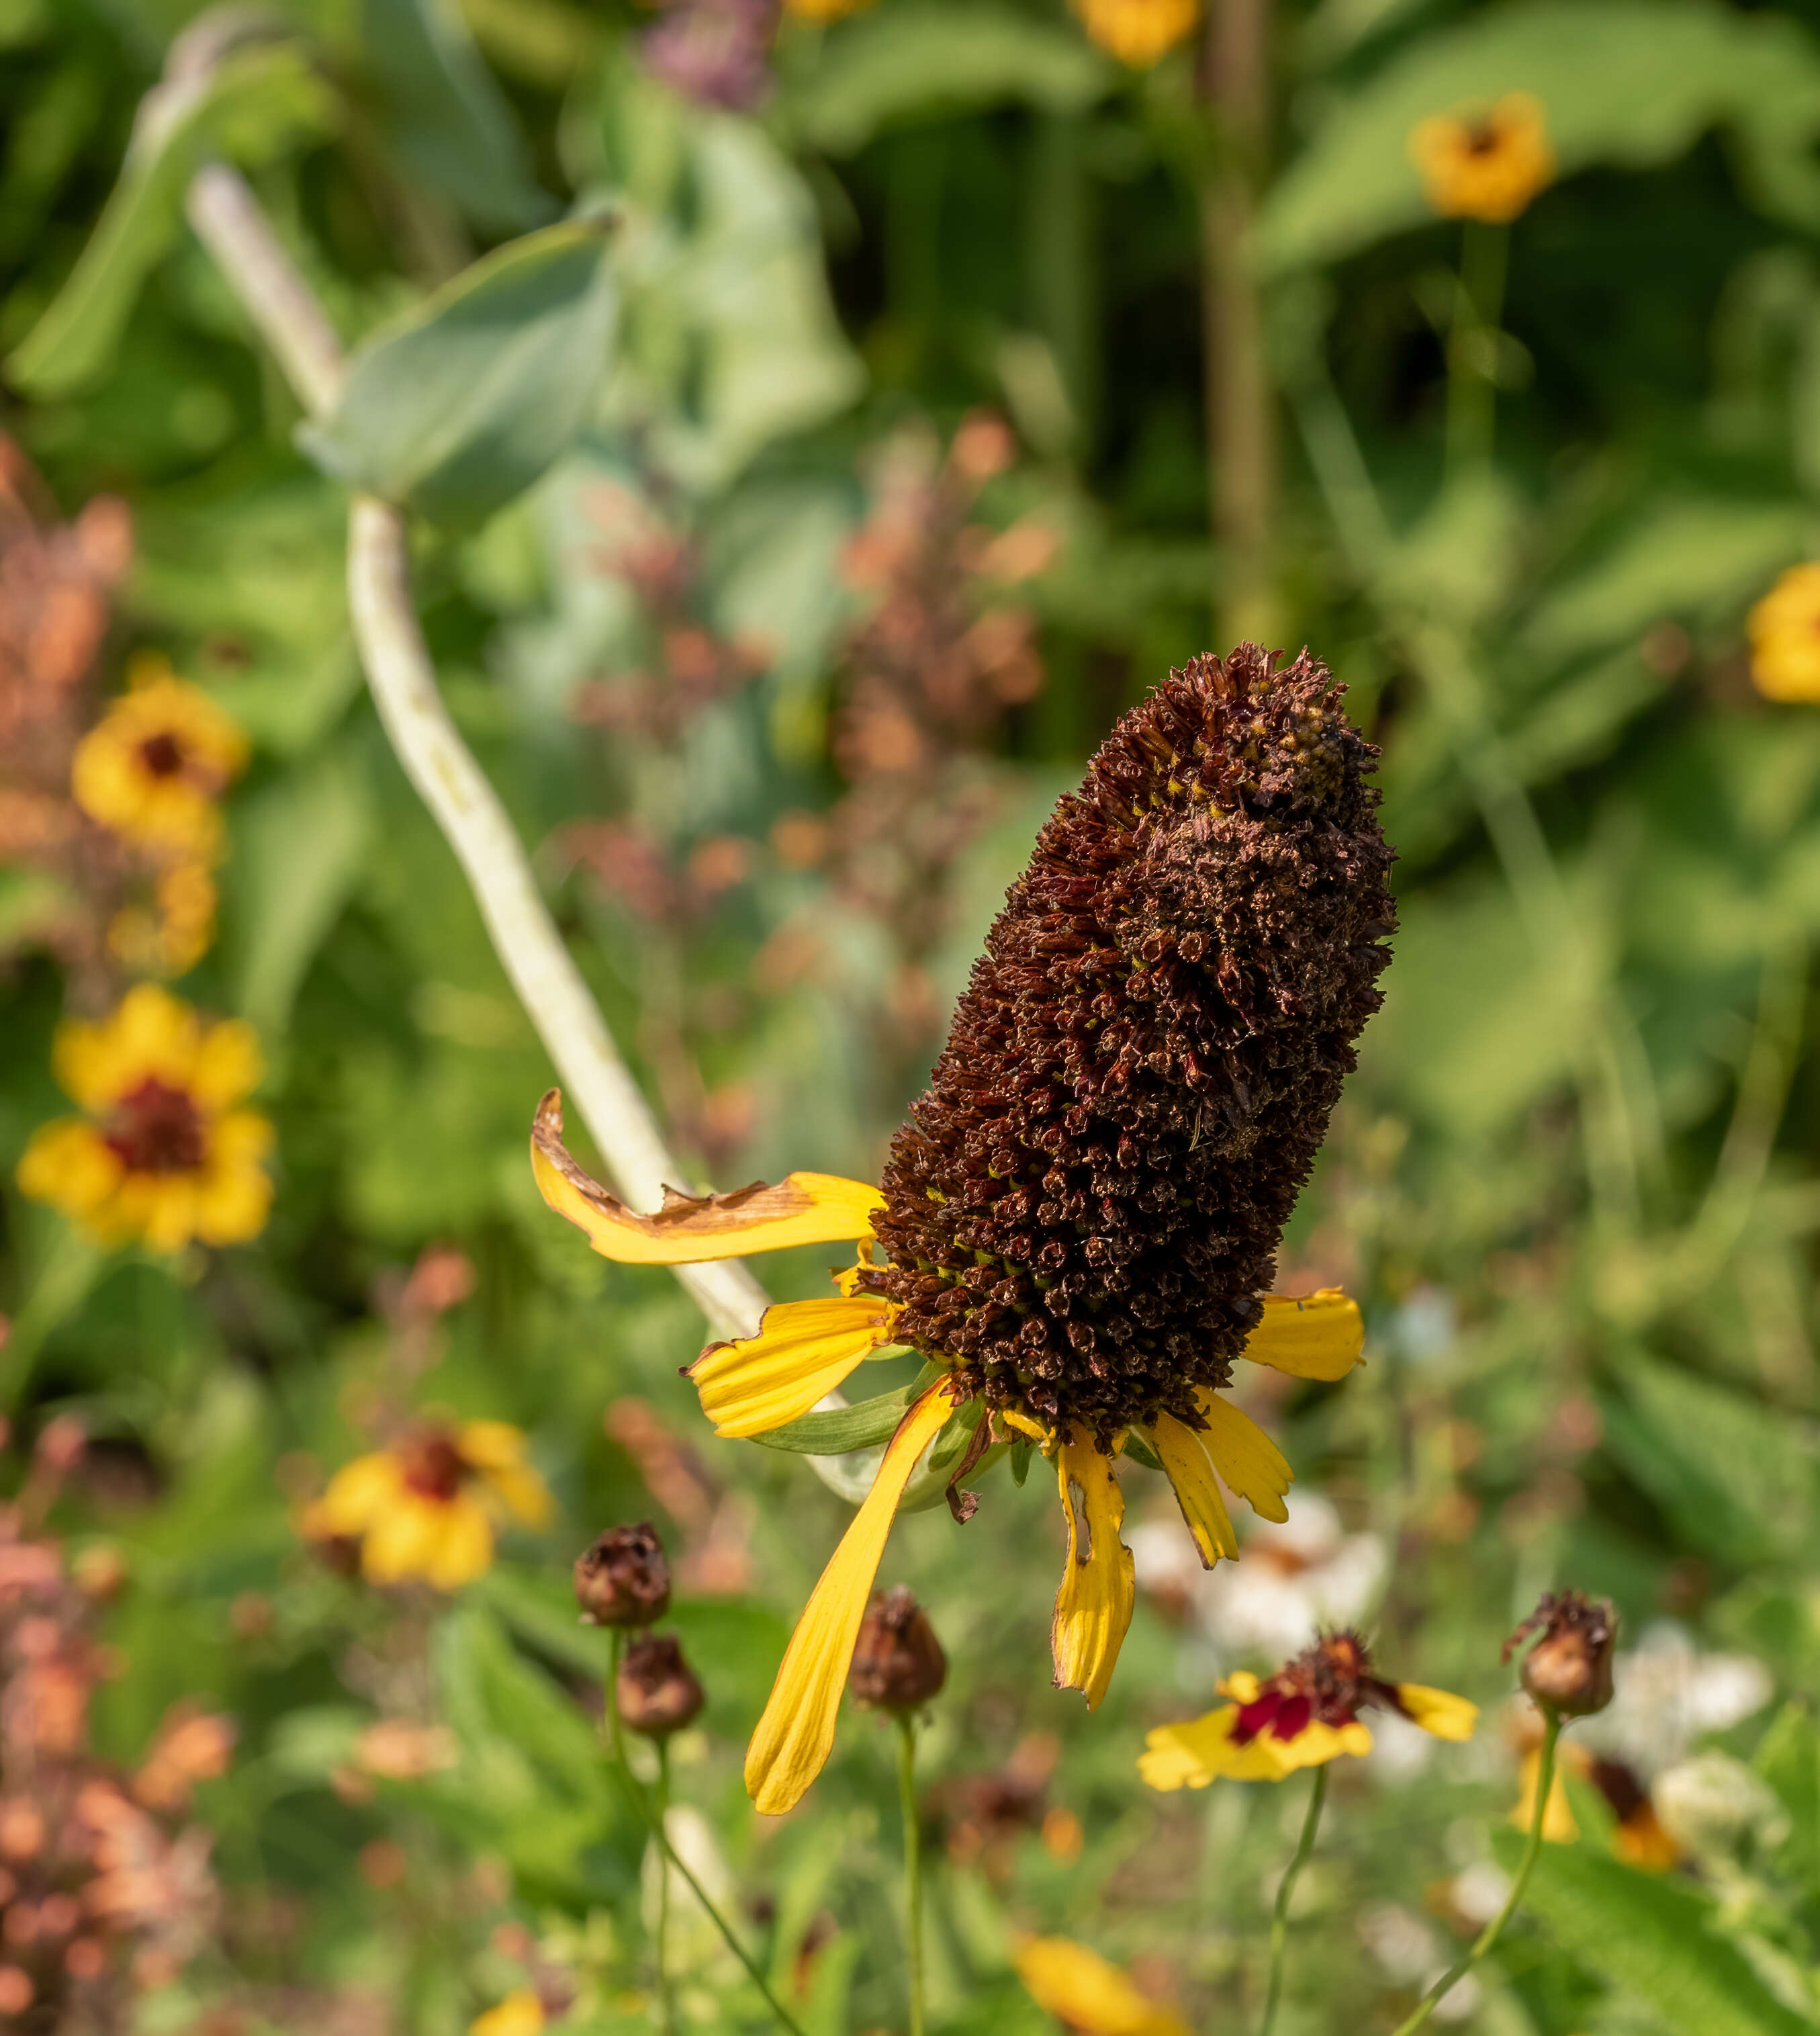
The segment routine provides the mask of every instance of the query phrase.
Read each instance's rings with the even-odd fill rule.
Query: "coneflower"
[[[937,1370],[892,1435],[875,1483],[798,1624],[747,1759],[747,1781],[761,1810],[789,1808],[827,1759],[841,1689],[892,1516],[918,1463],[939,1436],[959,1518],[971,1509],[958,1495],[1008,1444],[1037,1445],[1055,1465],[1070,1546],[1052,1632],[1057,1684],[1102,1698],[1132,1608],[1133,1578],[1113,1461],[1130,1446],[1167,1471],[1204,1563],[1238,1552],[1217,1477],[1267,1516],[1281,1520],[1291,1469],[1264,1433],[1222,1394],[1238,1356],[1309,1378],[1343,1377],[1362,1347],[1357,1306],[1336,1288],[1294,1301],[1270,1294],[1281,1229],[1307,1176],[1377,990],[1395,914],[1384,882],[1391,862],[1366,779],[1377,754],[1343,717],[1339,687],[1307,653],[1286,664],[1249,645],[1192,662],[1121,721],[1048,823],[989,937],[926,1092],[894,1141],[882,1189],[816,1174],[705,1198],[669,1193],[657,1214],[635,1215],[584,1173],[561,1145],[560,1098],[546,1096],[533,1135],[533,1164],[545,1199],[616,1261],[679,1263],[840,1239],[859,1244],[838,1299],[774,1306],[755,1337],[710,1347],[689,1370],[720,1434],[763,1435],[804,1415],[867,1357],[907,1344]]]

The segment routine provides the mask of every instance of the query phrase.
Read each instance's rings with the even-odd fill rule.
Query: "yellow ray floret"
[[[1187,2027],[1174,2011],[1140,1992],[1125,1972],[1086,1947],[1064,1938],[1026,1940],[1015,1955],[1019,1979],[1039,2006],[1085,2036],[1188,2036]]]
[[[1405,1683],[1396,1686],[1397,1697],[1407,1717],[1427,1732],[1445,1741],[1464,1742],[1471,1739],[1479,1715],[1479,1707],[1466,1699],[1438,1688]]]
[[[758,1182],[726,1193],[693,1197],[666,1186],[661,1209],[648,1216],[631,1211],[575,1162],[562,1142],[561,1092],[553,1088],[542,1099],[534,1123],[531,1144],[533,1175],[548,1205],[584,1231],[596,1253],[620,1263],[690,1264],[806,1244],[859,1239],[870,1235],[872,1212],[885,1206],[881,1193],[869,1185],[822,1174],[793,1172],[775,1186]]]
[[[1337,1728],[1313,1721],[1288,1742],[1262,1732],[1242,1746],[1232,1744],[1230,1735],[1239,1714],[1238,1702],[1221,1706],[1199,1719],[1154,1729],[1147,1735],[1146,1750],[1138,1760],[1140,1774],[1147,1785],[1162,1792],[1208,1786],[1215,1778],[1277,1781],[1303,1767],[1321,1765],[1343,1755],[1363,1756],[1373,1744],[1369,1728],[1357,1719]]]
[[[745,1437],[764,1433],[804,1415],[876,1350],[891,1342],[897,1305],[879,1296],[858,1296],[776,1304],[766,1310],[758,1335],[710,1345],[686,1371],[699,1391],[703,1410],[722,1437]]]
[[[1328,1382],[1343,1378],[1362,1355],[1362,1321],[1358,1303],[1338,1288],[1327,1288],[1301,1299],[1272,1295],[1263,1297],[1263,1315],[1241,1353],[1245,1359],[1298,1378]]]
[[[912,1405],[887,1445],[876,1480],[820,1580],[792,1635],[771,1695],[748,1750],[744,1768],[745,1785],[759,1812],[779,1815],[793,1807],[820,1772],[832,1746],[836,1714],[866,1604],[899,1499],[920,1457],[954,1411],[946,1382],[938,1382]]]
[[[469,2026],[468,2036],[536,2036],[545,2027],[547,2018],[539,1995],[530,1989],[521,1989],[505,1996],[499,2003],[475,2018]]]
[[[1204,1446],[1226,1486],[1249,1502],[1260,1516],[1280,1524],[1288,1518],[1283,1497],[1294,1478],[1286,1457],[1254,1421],[1219,1394],[1204,1391],[1196,1395],[1196,1403],[1207,1424],[1201,1435]]]
[[[1055,1687],[1083,1691],[1090,1710],[1096,1708],[1106,1692],[1136,1601],[1134,1556],[1118,1537],[1125,1507],[1110,1459],[1084,1439],[1064,1444],[1056,1453],[1058,1482],[1068,1528],[1068,1557],[1051,1623]]]
[[[1148,1434],[1166,1472],[1204,1567],[1211,1569],[1221,1556],[1235,1559],[1238,1553],[1236,1535],[1215,1477],[1213,1464],[1200,1434],[1165,1412]]]

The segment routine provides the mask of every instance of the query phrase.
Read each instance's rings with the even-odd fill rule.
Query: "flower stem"
[[[1495,347],[1502,309],[1509,246],[1508,227],[1470,221],[1465,222],[1453,322],[1447,352],[1448,370],[1446,454],[1449,473],[1484,462],[1490,454],[1494,423]]]
[[[1270,1962],[1267,1993],[1258,2036],[1271,2036],[1280,2000],[1290,1904],[1297,1881],[1312,1852],[1324,1806],[1328,1774],[1327,1764],[1315,1767],[1310,1794],[1298,1846],[1279,1884],[1274,1908],[1270,1936]]]
[[[925,2020],[922,1932],[922,1891],[920,1836],[914,1782],[915,1725],[911,1714],[905,1710],[896,1714],[899,1735],[898,1770],[903,1837],[910,2002],[910,2036],[923,2036]]]
[[[605,1730],[610,1764],[633,1809],[658,1846],[665,1861],[676,1869],[730,1951],[735,1955],[782,2027],[793,2036],[804,2036],[801,2027],[774,1995],[764,1975],[694,1873],[671,1844],[664,1823],[632,1775],[625,1756],[616,1700],[617,1677],[624,1637],[620,1628],[609,1629],[609,1667],[605,1704]],[[667,1795],[668,1772],[667,1754],[660,1751],[660,1784]],[[660,1932],[660,1974],[662,1947]]]
[[[672,2036],[674,2023],[668,1960],[669,1891],[669,1848],[666,1842],[661,1842],[656,1921],[654,1944],[658,2008],[658,2023],[663,2036]],[[667,1842],[667,1813],[669,1796],[669,1755],[667,1739],[657,1741],[658,1771],[654,1804],[654,1832]]]
[[[1496,1944],[1505,1926],[1520,1903],[1541,1851],[1547,1807],[1552,1789],[1558,1741],[1563,1722],[1558,1714],[1545,1713],[1546,1723],[1537,1774],[1536,1797],[1529,1832],[1519,1868],[1502,1906],[1463,1956],[1437,1981],[1396,2032],[1394,2036],[1410,2036],[1423,2025],[1441,1999]]]

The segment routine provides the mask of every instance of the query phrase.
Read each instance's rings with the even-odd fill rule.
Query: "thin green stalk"
[[[1519,1868],[1503,1905],[1460,1959],[1438,1980],[1396,2032],[1394,2036],[1410,2036],[1426,2023],[1435,2007],[1453,1987],[1494,1947],[1504,1927],[1520,1903],[1540,1853],[1547,1805],[1552,1789],[1557,1745],[1562,1721],[1558,1714],[1548,1713],[1539,1764],[1536,1797],[1529,1832]]]
[[[910,2036],[923,2036],[925,2019],[922,1933],[922,1891],[920,1839],[914,1780],[915,1727],[913,1716],[906,1710],[896,1714],[899,1735],[898,1770],[904,1850],[907,1951],[910,2000]]]
[[[1259,2036],[1272,2036],[1281,1996],[1290,1905],[1296,1883],[1311,1854],[1324,1807],[1328,1768],[1325,1763],[1315,1767],[1308,1805],[1296,1851],[1283,1876],[1277,1893],[1270,1932],[1270,1962],[1268,1985]]]
[[[668,1949],[669,1896],[669,1846],[661,1842],[654,1947],[659,2026],[665,2036],[672,2036],[674,2019],[669,1970]],[[654,1831],[667,1838],[667,1814],[669,1797],[669,1756],[668,1740],[657,1741],[658,1772],[654,1806]]]
[[[1495,417],[1494,393],[1495,345],[1502,312],[1508,258],[1509,228],[1470,221],[1465,223],[1448,353],[1446,459],[1449,474],[1488,459],[1492,448]]]

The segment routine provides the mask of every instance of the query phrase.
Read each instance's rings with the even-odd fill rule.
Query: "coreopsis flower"
[[[1780,575],[1773,589],[1752,607],[1748,620],[1751,681],[1765,697],[1780,703],[1812,703],[1820,699],[1820,563],[1807,563],[1790,567]]]
[[[925,1092],[895,1139],[880,1188],[816,1173],[704,1197],[670,1191],[655,1215],[635,1215],[585,1173],[562,1145],[560,1096],[546,1095],[533,1130],[533,1167],[544,1197],[610,1259],[679,1263],[842,1239],[858,1246],[835,1297],[771,1307],[756,1335],[709,1347],[689,1371],[721,1435],[757,1435],[794,1420],[886,1346],[909,1346],[933,1369],[889,1440],[873,1486],[798,1623],[748,1756],[747,1782],[762,1811],[782,1812],[801,1797],[831,1750],[838,1701],[892,1517],[921,1459],[946,1429],[951,1503],[964,1519],[983,1465],[1008,1448],[1040,1448],[1054,1472],[1069,1545],[1051,1633],[1057,1685],[1103,1699],[1133,1607],[1134,1581],[1114,1461],[1129,1446],[1166,1471],[1204,1564],[1238,1552],[1219,1481],[1275,1520],[1293,1474],[1276,1445],[1225,1396],[1239,1357],[1309,1379],[1339,1379],[1361,1354],[1358,1309],[1336,1288],[1298,1302],[1269,1295],[1278,1242],[1371,1011],[1394,918],[1369,773],[1377,752],[1349,726],[1326,669],[1305,654],[1284,665],[1249,645],[1225,659],[1200,657],[1122,720],[1049,822],[993,929]]]
[[[537,2036],[545,2026],[548,2018],[540,1996],[532,1989],[517,1989],[470,2022],[468,2036]]]
[[[1138,1766],[1146,1783],[1161,1791],[1205,1787],[1215,1778],[1277,1781],[1300,1769],[1323,1764],[1343,1755],[1362,1756],[1371,1751],[1373,1736],[1358,1713],[1373,1706],[1394,1711],[1438,1738],[1460,1742],[1471,1737],[1478,1708],[1464,1698],[1428,1686],[1387,1681],[1376,1674],[1369,1650],[1356,1633],[1347,1631],[1326,1636],[1264,1681],[1248,1672],[1234,1674],[1218,1686],[1230,1702],[1196,1720],[1152,1729]]]
[[[1432,116],[1419,123],[1409,138],[1409,153],[1421,176],[1431,207],[1443,217],[1468,218],[1487,223],[1507,223],[1518,217],[1554,177],[1556,164],[1541,102],[1526,92],[1510,92],[1483,111]]]
[[[77,746],[72,764],[71,789],[77,802],[90,818],[135,844],[190,860],[212,858],[220,836],[220,795],[245,766],[247,745],[239,728],[206,694],[171,675],[161,662],[118,699]]]
[[[1565,1737],[1559,1745],[1549,1800],[1543,1813],[1542,1834],[1546,1842],[1567,1845],[1577,1840],[1580,1831],[1563,1782],[1569,1773],[1598,1791],[1605,1799],[1614,1816],[1611,1841],[1613,1853],[1627,1864],[1649,1871],[1667,1872],[1680,1863],[1681,1850],[1658,1816],[1652,1791],[1628,1765],[1620,1761],[1600,1759],[1585,1747]],[[1526,1832],[1533,1824],[1540,1772],[1539,1744],[1526,1747],[1519,1767],[1519,1796],[1509,1821]]]
[[[1073,0],[1089,39],[1121,62],[1134,68],[1149,67],[1191,33],[1200,16],[1200,0]]]
[[[497,1528],[510,1519],[536,1529],[548,1521],[552,1505],[546,1487],[527,1461],[522,1431],[502,1421],[470,1420],[455,1424],[425,1423],[387,1447],[356,1458],[337,1470],[322,1498],[309,1508],[303,1523],[306,1534],[315,1541],[358,1540],[361,1573],[371,1583],[389,1585],[420,1578],[439,1590],[451,1591],[484,1573],[492,1561]]]
[[[1020,1944],[1015,1955],[1019,1979],[1038,2004],[1072,2030],[1091,2036],[1188,2036],[1187,2025],[1175,2011],[1141,1992],[1123,1970],[1086,1947],[1063,1938],[1032,1938]]]
[[[195,1239],[215,1246],[246,1241],[264,1227],[273,1189],[263,1163],[273,1142],[270,1124],[261,1114],[237,1107],[262,1077],[261,1055],[252,1028],[237,1020],[206,1024],[193,1008],[153,984],[132,989],[109,1018],[98,1024],[69,1022],[58,1030],[53,1063],[60,1084],[87,1114],[56,1121],[36,1132],[17,1167],[22,1192],[61,1209],[101,1242],[141,1239],[155,1250],[174,1254]]]

